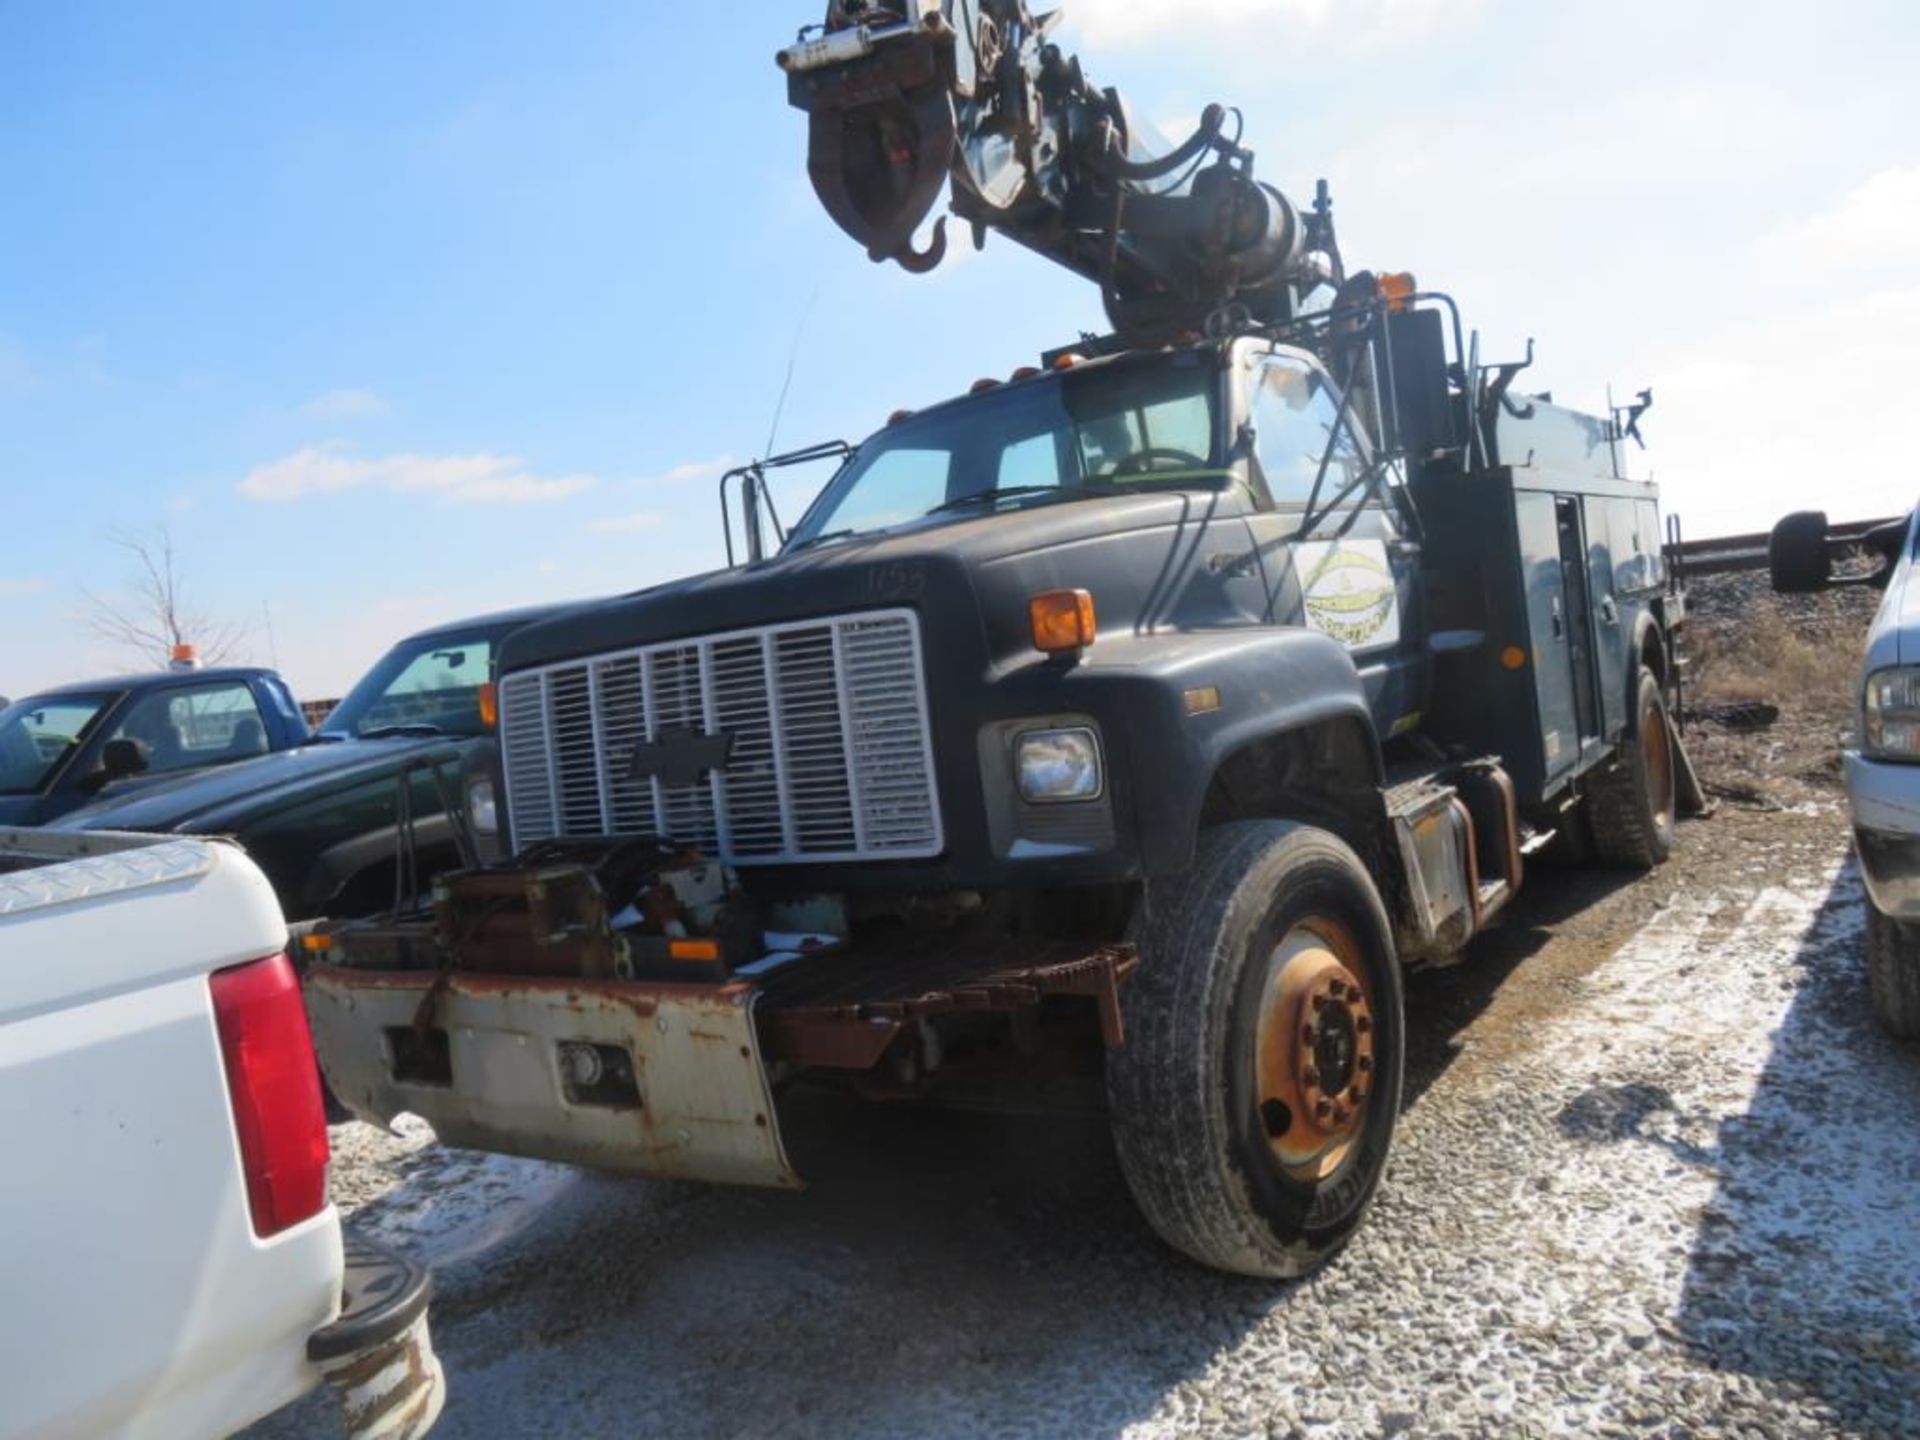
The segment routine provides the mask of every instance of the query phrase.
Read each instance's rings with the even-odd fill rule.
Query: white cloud
[[[586,527],[590,532],[602,534],[629,533],[657,528],[664,523],[665,516],[651,512],[639,512],[620,516],[601,517],[590,521]]]
[[[0,577],[0,597],[21,597],[43,593],[48,587],[48,582],[42,577],[20,577],[16,578]]]
[[[1763,237],[1757,247],[1760,258],[1768,263],[1803,266],[1822,266],[1920,259],[1920,165],[1881,170],[1847,193],[1834,207],[1805,218]]]
[[[338,421],[379,417],[389,413],[390,407],[384,399],[372,390],[363,388],[342,388],[330,391],[311,400],[301,407],[302,413],[312,418],[329,421]]]
[[[1748,322],[1651,354],[1633,372],[1649,376],[1659,402],[1646,423],[1664,509],[1681,514],[1694,537],[1762,530],[1792,509],[1823,508],[1839,521],[1898,514],[1914,505],[1920,484],[1900,459],[1906,452],[1910,399],[1920,376],[1920,286],[1847,296],[1806,310],[1763,312]],[[1830,393],[1839,399],[1816,416],[1793,398]]]
[[[1351,51],[1415,43],[1443,26],[1458,28],[1480,8],[1480,0],[1219,0],[1217,0],[1094,0],[1070,8],[1075,41],[1091,52],[1163,41],[1171,37],[1187,40],[1197,32],[1236,33],[1245,44],[1250,30],[1258,33],[1263,44],[1277,31],[1304,40]]]
[[[711,460],[682,464],[641,482],[643,484],[679,484],[716,477],[731,469],[735,463],[731,456],[724,455]]]
[[[249,499],[268,502],[288,501],[311,495],[373,486],[397,493],[430,495],[454,504],[513,504],[551,502],[571,497],[593,487],[598,481],[591,475],[543,477],[531,473],[519,457],[482,453],[459,456],[437,456],[406,453],[377,458],[361,458],[345,452],[337,444],[306,448],[253,469],[239,482],[238,493]]]

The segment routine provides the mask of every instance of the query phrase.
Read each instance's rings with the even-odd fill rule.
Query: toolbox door
[[[1561,533],[1556,497],[1549,493],[1521,491],[1514,495],[1516,527],[1528,618],[1530,659],[1538,708],[1543,775],[1550,782],[1570,772],[1580,755],[1580,724],[1575,685],[1574,654],[1565,571],[1562,562]]]

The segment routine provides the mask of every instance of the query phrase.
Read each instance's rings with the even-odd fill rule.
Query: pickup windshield
[[[21,700],[0,711],[0,794],[29,794],[37,792],[87,737],[115,696],[109,694],[65,694]]]
[[[386,734],[441,734],[476,737],[489,733],[481,717],[480,688],[490,677],[492,638],[486,634],[470,636],[430,636],[402,642],[384,656],[321,723],[321,734],[352,738]]]
[[[936,514],[963,516],[1151,486],[1218,482],[1223,473],[1217,412],[1220,375],[1216,356],[1192,350],[1090,365],[1013,383],[897,422],[865,442],[819,497],[792,534],[789,548],[890,529]]]

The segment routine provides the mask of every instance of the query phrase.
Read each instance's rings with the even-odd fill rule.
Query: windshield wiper
[[[445,736],[451,733],[439,726],[425,722],[409,722],[378,727],[358,732],[357,738],[364,739],[392,738],[402,736],[415,736],[428,737]]]
[[[1087,485],[1043,484],[1027,484],[1014,486],[983,489],[951,499],[928,510],[927,515],[936,515],[1003,499],[1038,495],[1077,496],[1102,495],[1117,493],[1113,487]]]

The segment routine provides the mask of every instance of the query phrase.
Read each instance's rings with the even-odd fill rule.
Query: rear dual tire
[[[1149,885],[1139,936],[1143,962],[1123,993],[1126,1042],[1109,1054],[1107,1080],[1116,1146],[1127,1183],[1149,1224],[1173,1247],[1209,1267],[1264,1278],[1299,1277],[1328,1260],[1355,1232],[1378,1187],[1400,1105],[1404,1036],[1400,974],[1385,909],[1365,867],[1348,846],[1329,832],[1290,822],[1249,820],[1204,832],[1192,868],[1176,881]]]
[[[1677,767],[1665,698],[1654,671],[1641,665],[1636,682],[1633,726],[1622,738],[1622,749],[1611,763],[1597,771],[1587,783],[1588,832],[1594,856],[1605,866],[1649,871],[1668,859],[1674,842],[1677,810],[1676,787]]]

